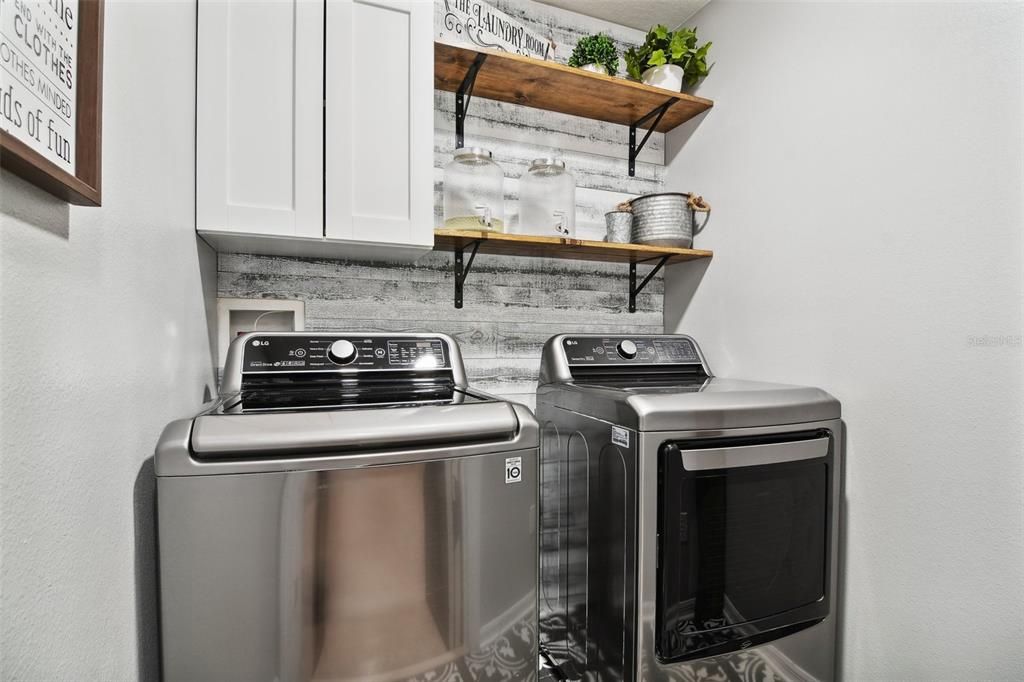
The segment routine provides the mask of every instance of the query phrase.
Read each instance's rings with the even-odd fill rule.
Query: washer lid
[[[388,410],[326,410],[302,412],[274,412],[251,414],[213,414],[196,417],[191,437],[191,449],[197,459],[242,458],[257,458],[261,456],[355,451],[398,450],[429,445],[512,440],[518,429],[518,419],[509,404],[503,401],[445,406],[400,407]]]
[[[430,406],[367,410],[328,410],[242,414],[222,414],[211,410],[196,418],[177,420],[166,427],[156,447],[155,472],[158,477],[333,470],[400,464],[535,450],[539,443],[539,427],[531,412],[520,404],[496,401],[447,406]]]

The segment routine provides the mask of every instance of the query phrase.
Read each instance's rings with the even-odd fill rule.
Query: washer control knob
[[[638,350],[636,344],[629,340],[622,340],[617,345],[617,351],[620,356],[625,359],[632,359],[636,357]]]
[[[357,349],[349,340],[339,340],[332,343],[327,354],[329,359],[336,364],[343,365],[349,364],[355,360],[357,356]]]

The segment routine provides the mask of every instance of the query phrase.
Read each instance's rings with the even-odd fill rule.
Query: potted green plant
[[[615,76],[618,70],[619,60],[615,46],[611,39],[606,35],[598,33],[581,38],[577,43],[568,62],[568,66],[606,75]]]
[[[650,29],[642,46],[629,48],[624,54],[628,76],[646,84],[679,92],[684,85],[692,88],[708,75],[711,67],[707,65],[707,56],[712,42],[699,46],[695,28],[682,28],[670,32],[665,25],[657,25]]]

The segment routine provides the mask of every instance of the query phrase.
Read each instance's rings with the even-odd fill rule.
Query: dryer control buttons
[[[619,342],[616,348],[619,355],[625,359],[632,359],[636,357],[637,353],[637,345],[632,341],[627,339]]]
[[[358,354],[355,345],[347,340],[338,340],[331,344],[327,354],[329,359],[336,364],[343,365],[349,364],[355,360]]]
[[[566,364],[579,366],[650,365],[700,364],[700,359],[695,346],[691,340],[684,337],[668,335],[653,335],[636,337],[614,336],[592,336],[566,337],[561,341]]]

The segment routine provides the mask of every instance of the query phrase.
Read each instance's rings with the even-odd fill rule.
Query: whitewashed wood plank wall
[[[658,333],[662,332],[662,279],[655,278],[638,298],[638,312],[628,314],[628,282],[626,265],[479,255],[467,280],[464,309],[454,309],[451,254],[432,253],[416,264],[347,262],[240,254],[219,254],[218,295],[222,297],[296,299],[305,301],[306,330],[385,331],[433,331],[452,335],[460,343],[474,387],[532,405],[542,343],[554,334],[573,331],[584,333]]]
[[[628,269],[627,265],[479,255],[467,280],[464,309],[453,308],[452,254],[432,253],[415,264],[342,261],[222,253],[219,258],[218,295],[223,297],[297,299],[305,301],[307,330],[430,331],[452,334],[461,346],[472,383],[480,389],[533,405],[541,346],[553,334],[572,331],[587,333],[660,333],[663,328],[663,289],[660,274],[638,298],[638,313],[628,314]],[[635,179],[627,176],[628,127],[473,98],[466,124],[466,144],[490,149],[505,172],[506,214],[512,228],[517,225],[518,179],[534,157],[554,155],[565,159],[577,182],[577,234],[582,238],[602,238],[604,231],[603,214],[625,198],[663,189],[664,135],[654,133],[641,155]],[[566,62],[578,37],[601,30],[623,47],[643,40],[642,32],[524,0],[495,0],[493,4],[556,42],[555,60]],[[443,170],[454,149],[454,95],[435,90],[435,219],[440,225]],[[443,1],[434,4],[443,17]]]
[[[635,178],[627,175],[629,127],[497,102],[472,98],[465,124],[465,145],[488,148],[505,173],[506,223],[511,231],[518,231],[518,179],[527,170],[532,159],[553,156],[564,159],[577,182],[577,237],[600,240],[604,234],[604,214],[622,201],[637,195],[661,191],[664,186],[664,134],[653,133],[638,159]],[[526,0],[491,0],[490,4],[525,24],[533,33],[552,38],[555,44],[553,61],[567,63],[578,38],[601,31],[613,39],[620,52],[644,40],[644,32]],[[443,168],[451,159],[455,144],[454,93],[435,91],[435,219],[438,226],[442,221]],[[445,13],[444,0],[435,1],[435,26],[440,33]],[[620,77],[625,71],[624,61],[620,59]]]

